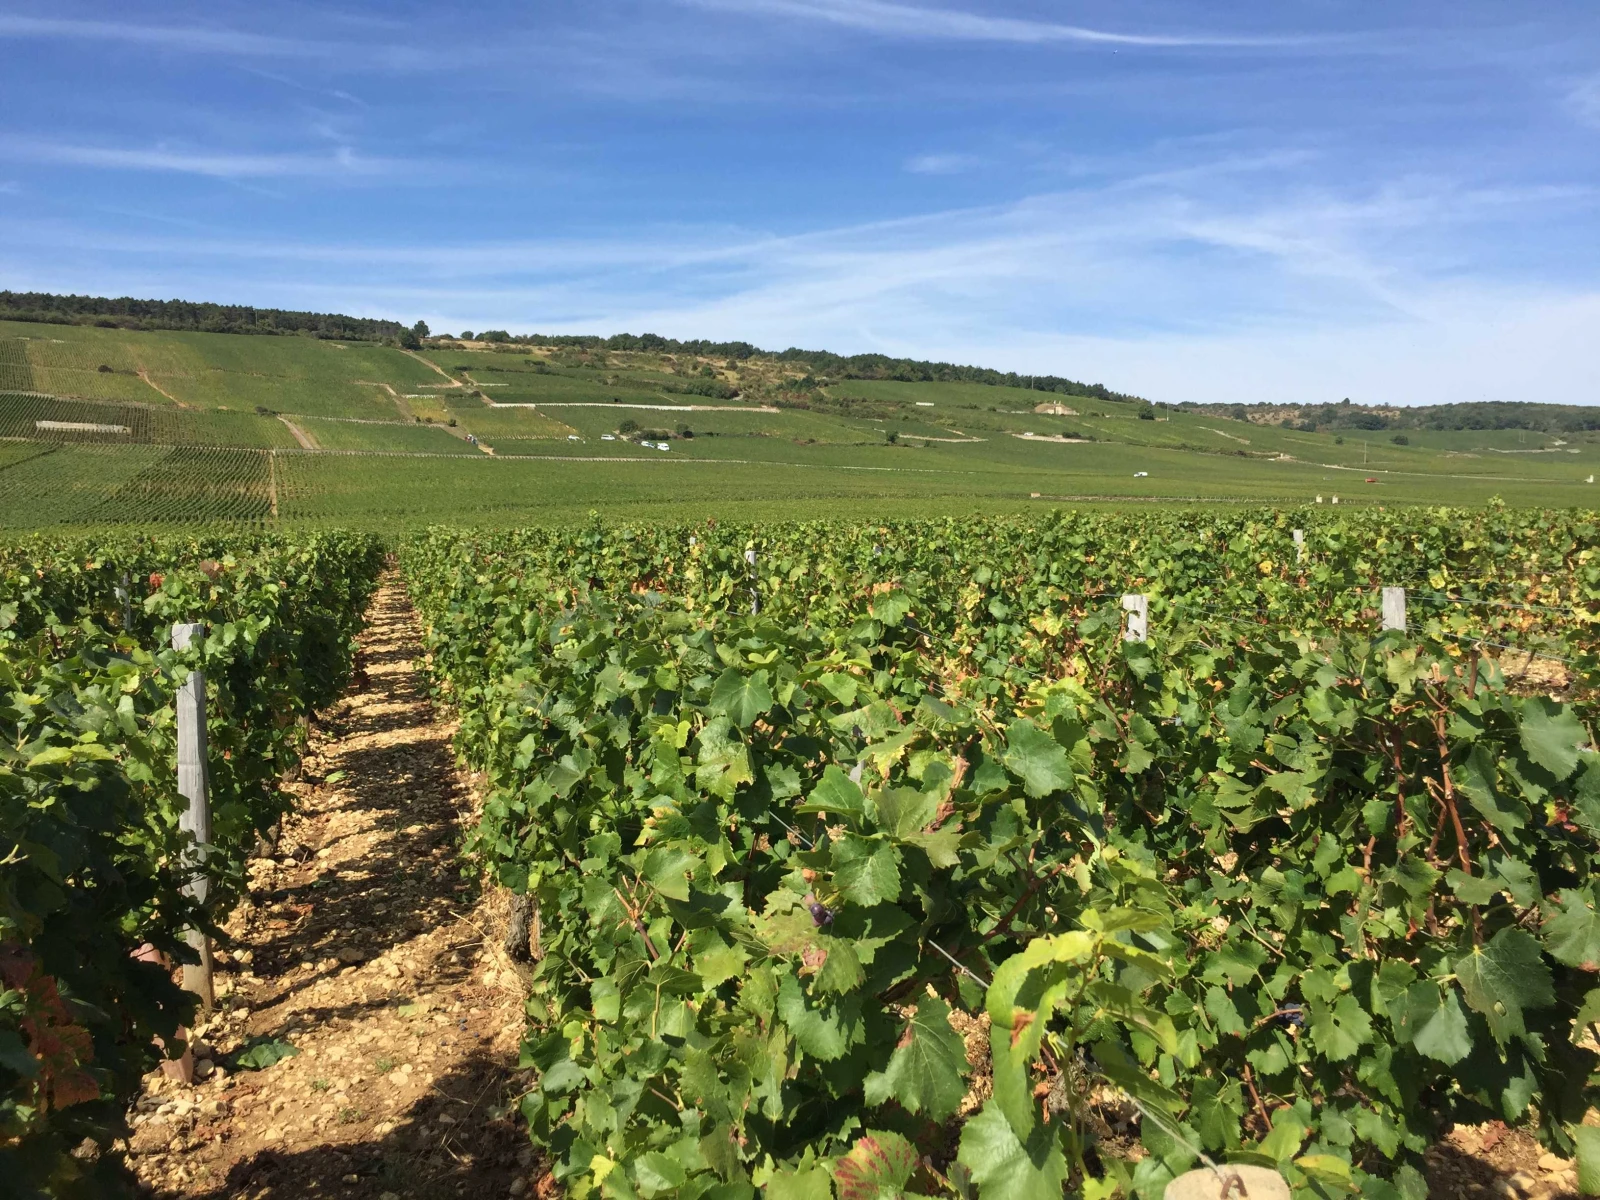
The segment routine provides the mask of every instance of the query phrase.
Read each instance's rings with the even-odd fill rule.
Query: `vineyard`
[[[1372,514],[1307,529],[1301,546],[1273,515],[618,530],[476,535],[437,531],[403,548],[440,692],[461,712],[460,749],[491,787],[473,848],[498,880],[536,904],[539,940],[526,1060],[539,1076],[520,1108],[569,1195],[825,1195],[1158,1196],[1173,1176],[1205,1158],[1273,1167],[1303,1195],[1424,1196],[1419,1155],[1453,1120],[1521,1122],[1590,1169],[1600,968],[1600,767],[1593,742],[1600,529],[1589,517],[1434,513],[1425,520]],[[1563,701],[1521,683],[1492,642],[1557,656]],[[1408,631],[1380,632],[1380,586],[1401,582],[1431,597]],[[1149,640],[1126,640],[1120,596],[1147,596]],[[1117,1152],[1110,1124],[1132,1111],[1143,1153]]]
[[[201,446],[128,445],[118,446],[30,443],[30,453],[0,462],[0,525],[30,528],[54,524],[89,525],[183,524],[222,521],[259,522],[274,514],[275,463],[270,451]]]
[[[0,437],[67,442],[285,448],[298,445],[289,430],[276,418],[250,412],[189,410],[140,404],[119,404],[61,400],[39,395],[0,394]]]
[[[117,1192],[117,1160],[73,1157],[79,1143],[106,1145],[125,1125],[124,1108],[157,1058],[156,1037],[175,1052],[195,1005],[157,961],[194,962],[184,931],[211,928],[239,896],[246,858],[285,810],[280,779],[297,761],[309,715],[332,701],[350,677],[353,634],[383,558],[372,539],[331,535],[294,539],[234,536],[223,542],[194,539],[102,536],[83,541],[18,543],[0,550],[0,666],[8,692],[2,706],[8,734],[0,776],[0,839],[6,847],[0,906],[0,1163],[9,1195],[104,1196]],[[202,856],[179,822],[186,809],[175,773],[175,698],[193,669],[203,670],[210,690],[206,773],[212,801],[210,840]],[[203,621],[207,633],[185,652],[170,647],[174,622]],[[197,878],[207,884],[209,908],[194,900]]]
[[[981,1200],[1160,1198],[1169,1180],[1198,1164],[1252,1165],[1280,1173],[1298,1196],[1425,1197],[1423,1153],[1455,1124],[1502,1120],[1577,1162],[1585,1191],[1600,1185],[1600,1136],[1584,1117],[1600,1099],[1600,765],[1595,739],[1600,677],[1600,525],[1591,514],[1486,510],[1088,514],[878,522],[589,524],[499,532],[439,528],[398,538],[394,551],[422,625],[431,686],[460,721],[455,746],[484,787],[464,866],[509,890],[527,977],[526,1081],[510,1099],[566,1196],[977,1197]],[[0,550],[0,661],[9,682],[0,833],[8,850],[0,910],[0,1169],[41,1195],[101,1195],[116,1167],[69,1154],[86,1136],[105,1145],[162,1038],[174,1052],[192,1004],[151,957],[188,961],[187,928],[218,930],[256,841],[286,810],[281,782],[306,744],[306,723],[350,678],[352,640],[386,552],[372,536],[241,534],[22,540]],[[209,680],[213,845],[202,858],[178,824],[172,703],[186,672],[199,665]],[[210,627],[195,651],[171,650],[167,631],[180,620]],[[199,869],[211,891],[203,909],[183,887]]]

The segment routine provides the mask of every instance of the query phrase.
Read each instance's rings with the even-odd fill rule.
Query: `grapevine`
[[[712,1194],[757,1185],[777,1196],[904,1194],[1153,1196],[1201,1154],[1278,1168],[1299,1192],[1421,1197],[1420,1152],[1454,1121],[1502,1118],[1579,1157],[1597,1060],[1585,1031],[1599,1011],[1599,768],[1592,739],[1597,525],[1584,515],[1487,513],[1352,516],[1308,527],[1303,558],[1278,514],[885,524],[428,533],[401,555],[426,627],[436,685],[461,713],[460,749],[490,782],[474,849],[500,882],[537,899],[544,931],[524,1058],[538,1077],[521,1110],[572,1195]],[[1485,642],[1547,647],[1567,663],[1564,701],[1517,683]],[[1399,580],[1459,602],[1403,631],[1379,632],[1376,589]],[[1135,1164],[1105,1152],[1095,1138],[1107,1086],[1139,1107],[1146,1156]],[[993,1095],[976,1106],[960,1029],[988,1019]],[[1124,642],[1117,594],[1151,595],[1152,642]]]

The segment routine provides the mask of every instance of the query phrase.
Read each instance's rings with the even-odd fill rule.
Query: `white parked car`
[[[607,441],[615,441],[616,439],[614,435],[606,434],[605,435],[601,435],[601,439]]]
[[[567,438],[568,441],[579,441],[582,439],[577,435],[568,435]]]
[[[1145,471],[1135,472],[1134,477],[1137,478],[1143,478],[1148,477],[1148,472]]]

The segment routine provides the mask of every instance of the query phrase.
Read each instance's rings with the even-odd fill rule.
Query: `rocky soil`
[[[156,1072],[136,1105],[128,1162],[151,1194],[161,1197],[338,1197],[384,1199],[546,1194],[551,1188],[516,1117],[517,1049],[523,1027],[521,980],[492,937],[488,907],[462,872],[460,837],[473,809],[471,783],[454,769],[449,727],[432,709],[412,661],[419,651],[415,618],[397,581],[390,579],[376,596],[363,639],[363,676],[316,730],[295,806],[272,856],[251,864],[250,897],[226,924],[234,945],[218,953],[217,1010],[197,1031],[192,1083]],[[237,1062],[252,1046],[259,1064],[288,1046],[297,1052],[256,1070]]]

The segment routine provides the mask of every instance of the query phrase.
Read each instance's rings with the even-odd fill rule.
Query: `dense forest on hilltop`
[[[1446,431],[1523,429],[1547,433],[1574,432],[1600,429],[1600,407],[1513,401],[1466,402],[1413,407],[1371,406],[1346,401],[1317,405],[1177,403],[1173,408],[1262,424],[1280,425],[1306,432],[1338,430],[1435,430]]]
[[[115,328],[279,335],[307,335],[328,339],[374,341],[399,340],[407,331],[399,322],[342,315],[174,300],[146,300],[127,297],[111,298],[0,290],[0,319],[58,324],[96,325]]]

